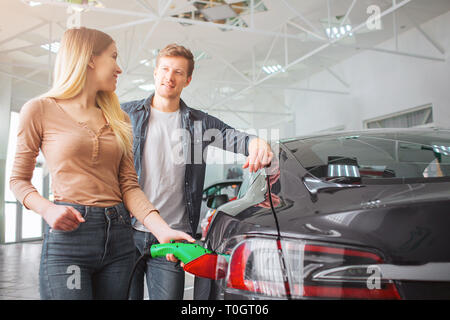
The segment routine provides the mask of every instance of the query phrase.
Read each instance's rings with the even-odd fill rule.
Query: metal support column
[[[11,100],[12,82],[12,78],[6,75],[0,74],[0,117],[1,121],[0,132],[0,242],[1,244],[5,243],[5,188],[9,188],[9,185],[5,185],[6,167],[8,144],[10,121]]]

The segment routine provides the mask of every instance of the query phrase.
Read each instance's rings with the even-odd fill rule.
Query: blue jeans
[[[185,273],[182,267],[178,263],[170,262],[163,256],[158,258],[154,258],[142,259],[136,267],[132,282],[130,296],[131,300],[142,300],[144,297],[144,274],[146,277],[149,300],[183,300],[184,290]],[[136,260],[143,254],[144,248],[148,249],[153,244],[159,243],[152,233],[134,230],[134,238],[136,249]]]
[[[56,204],[72,206],[82,214],[85,220],[75,230],[69,231],[54,230],[46,224],[42,249],[39,277],[41,299],[76,300],[105,299],[111,300],[120,299],[127,299],[127,291],[129,278],[134,264],[135,247],[134,246],[130,215],[122,203],[112,207],[106,208],[86,206],[60,202],[55,202]]]

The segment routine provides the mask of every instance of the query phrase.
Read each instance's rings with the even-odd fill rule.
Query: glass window
[[[16,241],[16,203],[5,203],[5,242],[7,243]]]
[[[433,114],[432,105],[418,110],[416,110],[402,113],[398,115],[386,117],[381,119],[366,121],[366,127],[370,129],[373,128],[409,128],[414,127],[421,126],[433,123]]]
[[[41,216],[34,212],[30,210],[28,210],[24,207],[22,207],[23,212],[22,221],[22,239],[41,237],[42,235],[42,220]],[[43,168],[36,167],[33,173],[32,184],[42,196],[43,192]]]
[[[425,178],[450,177],[450,131],[441,130],[433,132],[401,133],[383,134],[367,133],[350,136],[331,136],[287,142],[287,145],[306,170],[315,177],[331,181],[358,179],[409,178]]]
[[[10,117],[10,123],[9,136],[7,154],[6,166],[5,179],[5,201],[10,201],[15,203],[16,199],[14,195],[11,191],[9,187],[9,182],[13,165],[16,147],[17,135],[18,126],[19,118],[19,113],[15,112],[11,112]]]
[[[238,199],[242,198],[246,193],[249,188],[260,174],[261,172],[261,170],[260,170],[256,172],[249,173],[248,169],[247,171],[246,169],[244,172],[244,179],[240,187],[239,192],[237,196]]]
[[[17,139],[17,134],[19,119],[19,113],[15,112],[11,112],[10,117],[10,125],[7,156],[5,179],[5,242],[12,242],[21,241],[22,239],[37,238],[42,237],[42,218],[37,214],[29,210],[27,210],[19,204],[20,208],[17,208],[17,201],[14,195],[10,190],[9,186],[9,182],[14,161]],[[37,160],[38,164],[33,173],[32,182],[33,185],[42,196],[44,194],[43,175],[44,171],[42,167],[43,159],[42,154],[40,154]],[[21,225],[17,227],[17,209],[19,209],[19,216],[21,215]],[[17,229],[21,230],[21,238],[16,233]]]

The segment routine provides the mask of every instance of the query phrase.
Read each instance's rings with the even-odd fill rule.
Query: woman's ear
[[[92,55],[88,64],[88,67],[92,69],[96,68],[95,67],[94,59]]]

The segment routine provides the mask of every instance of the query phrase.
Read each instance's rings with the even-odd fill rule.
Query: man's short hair
[[[159,51],[156,61],[156,64],[158,67],[159,63],[159,59],[162,57],[167,57],[165,56],[174,57],[183,57],[187,59],[188,61],[188,77],[192,76],[192,75],[194,68],[194,57],[191,51],[183,46],[174,43],[166,46],[166,47]]]

